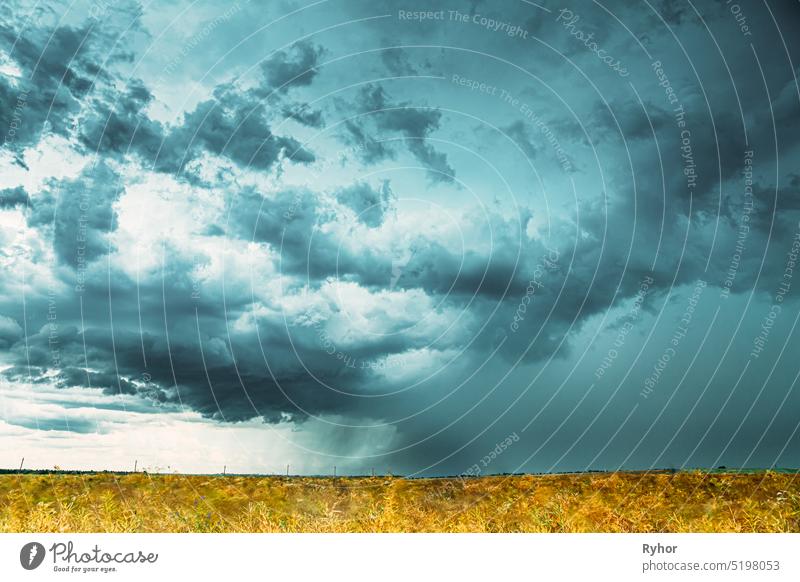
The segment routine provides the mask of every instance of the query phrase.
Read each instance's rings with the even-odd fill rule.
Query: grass
[[[753,473],[687,472],[669,473],[592,473],[561,475],[532,475],[410,480],[390,477],[334,478],[174,475],[152,475],[144,473],[26,474],[0,474],[0,532],[800,532],[800,481],[795,473],[765,472]]]

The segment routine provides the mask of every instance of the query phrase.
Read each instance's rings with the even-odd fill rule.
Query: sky
[[[796,1],[608,1],[565,4],[550,0],[400,2],[359,0],[42,2],[11,0],[0,7],[0,437],[0,467],[88,469],[144,469],[160,471],[323,474],[388,473],[415,476],[667,468],[800,466],[797,258],[800,251],[800,6]]]

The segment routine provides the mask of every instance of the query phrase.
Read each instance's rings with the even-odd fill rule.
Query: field
[[[392,477],[334,478],[170,475],[138,473],[0,474],[0,532],[800,532],[800,481],[796,473],[768,472],[743,473],[700,472],[533,475],[410,480]]]

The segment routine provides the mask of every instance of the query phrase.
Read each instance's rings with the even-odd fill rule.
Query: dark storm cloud
[[[136,386],[125,378],[121,378],[116,374],[108,372],[104,373],[92,372],[87,373],[84,369],[69,368],[62,371],[65,386],[69,386],[78,387],[87,385],[96,388],[102,389],[104,393],[109,395],[124,394],[134,395],[138,393]],[[152,398],[155,395],[151,392],[146,395]]]
[[[33,202],[28,223],[53,239],[60,260],[74,267],[80,244],[88,264],[81,284],[82,310],[73,289],[78,280],[71,270],[57,272],[63,284],[28,295],[29,332],[25,339],[13,319],[3,316],[2,342],[14,366],[3,373],[6,378],[24,382],[47,382],[62,388],[83,386],[102,389],[107,395],[136,395],[155,404],[186,406],[214,419],[236,421],[259,417],[268,422],[300,421],[309,414],[352,413],[361,402],[323,386],[327,384],[356,393],[370,389],[371,368],[345,364],[325,347],[324,328],[299,325],[291,318],[252,315],[252,327],[231,333],[232,322],[248,315],[252,299],[248,287],[230,288],[223,298],[215,284],[203,289],[202,297],[192,298],[194,270],[208,258],[183,255],[167,248],[163,275],[134,281],[123,272],[90,261],[108,250],[106,235],[114,223],[113,203],[116,199],[119,176],[103,164],[76,179],[56,183]],[[298,273],[304,266],[310,232],[328,213],[314,192],[289,190],[267,199],[248,190],[235,197],[228,235],[266,242],[278,248],[282,242]],[[401,353],[428,341],[396,334],[379,341],[348,341],[346,358],[366,362],[388,354]],[[322,253],[313,253],[315,274],[335,268],[335,244],[323,238]],[[369,193],[358,184],[342,198],[354,205],[362,204]],[[387,205],[391,194],[387,188],[375,193]],[[352,256],[347,258],[352,269],[363,264]],[[368,211],[365,220],[379,220]]]
[[[474,295],[485,295],[499,299],[505,296],[519,296],[526,288],[525,267],[532,266],[543,248],[524,239],[522,232],[531,216],[527,211],[518,219],[506,220],[494,214],[473,213],[462,226],[469,231],[472,244],[478,240],[485,243],[485,249],[466,251],[446,248],[434,239],[419,233],[401,267],[397,268],[398,259],[387,250],[366,248],[355,251],[339,235],[318,228],[337,219],[334,209],[322,203],[319,195],[306,189],[282,191],[265,196],[251,190],[241,191],[232,198],[227,235],[268,243],[279,253],[281,272],[308,276],[317,281],[333,276],[371,287],[382,287],[392,280],[393,260],[396,271],[393,283],[397,289],[421,289],[432,295],[452,295],[459,303]],[[392,207],[393,194],[386,182],[377,190],[364,183],[357,183],[333,193],[337,201],[355,212],[357,221],[372,228],[380,227]]]
[[[398,48],[391,48],[381,51],[381,60],[388,71],[395,75],[401,76],[406,75],[413,75],[417,73],[409,58],[408,54],[405,50]]]
[[[754,152],[755,165],[772,163],[777,142],[779,152],[792,152],[797,143],[798,101],[794,73],[790,68],[767,67],[765,89],[753,67],[757,64],[742,53],[746,66],[734,67],[732,73],[740,104],[734,95],[731,80],[725,78],[718,55],[709,51],[709,58],[699,58],[696,45],[690,59],[700,73],[700,81],[691,75],[675,82],[676,68],[681,59],[672,54],[670,64],[664,66],[678,90],[676,103],[668,103],[660,88],[645,99],[644,108],[635,96],[596,103],[587,125],[591,139],[597,143],[614,142],[625,147],[625,163],[610,168],[608,232],[631,233],[631,220],[635,218],[639,232],[661,231],[666,242],[658,252],[658,281],[684,283],[699,275],[713,281],[723,281],[735,248],[742,218],[746,151]],[[779,190],[785,206],[781,212],[775,212],[774,189],[754,187],[755,205],[748,224],[742,252],[735,255],[743,263],[736,275],[734,290],[745,291],[755,285],[762,254],[771,246],[769,256],[777,256],[765,233],[772,229],[772,237],[784,238],[792,234],[796,223],[791,214],[790,175]],[[633,261],[656,256],[655,239],[637,235]],[[768,260],[757,285],[766,291],[782,267],[781,261]],[[606,238],[606,250],[612,255],[628,252],[628,244],[616,237]],[[776,50],[774,36],[756,35],[753,40],[763,51]],[[703,16],[726,29],[730,15],[721,10]],[[601,233],[602,224],[590,225],[592,233]],[[745,52],[746,44],[731,49],[731,53]],[[713,248],[709,248],[709,229],[714,231]],[[661,191],[660,179],[663,174],[666,190]],[[630,155],[633,173],[626,162]],[[745,126],[739,112],[741,105]]]
[[[376,164],[382,161],[393,159],[396,157],[396,151],[386,142],[380,141],[375,139],[373,134],[368,132],[355,120],[344,120],[343,126],[345,130],[342,136],[342,140],[345,144],[354,148],[359,158],[365,163],[369,165]]]
[[[80,100],[84,98],[92,86],[92,77],[103,72],[95,67],[90,56],[89,28],[76,29],[68,27],[60,27],[48,36],[45,30],[36,30],[32,33],[21,35],[15,30],[5,25],[0,25],[0,43],[6,47],[13,47],[10,57],[17,63],[23,75],[14,83],[12,78],[4,75],[0,80],[0,100],[3,104],[0,114],[0,125],[5,132],[7,128],[15,129],[12,135],[6,135],[5,146],[16,152],[36,142],[46,129],[58,135],[67,135],[71,119],[80,109]]]
[[[259,86],[248,92],[251,98],[266,99],[275,106],[280,108],[283,115],[309,127],[319,128],[323,126],[323,115],[321,110],[311,108],[306,102],[289,100],[286,96],[290,89],[310,86],[320,71],[316,68],[325,52],[324,48],[307,41],[302,41],[295,44],[287,51],[278,51],[261,64],[262,79]]]
[[[372,137],[378,134],[383,141],[398,135],[402,137],[409,152],[428,170],[428,177],[434,183],[452,183],[455,172],[448,163],[446,155],[438,151],[426,140],[432,132],[439,128],[441,119],[441,112],[434,108],[415,106],[407,102],[394,102],[381,86],[370,84],[360,88],[355,100],[355,110],[362,114],[354,119],[348,119],[345,125],[346,133],[343,139],[349,145],[360,146],[360,157],[366,163],[373,164],[386,159],[393,159],[395,155],[392,146],[387,143],[379,143]],[[347,104],[346,109],[350,110],[353,105]],[[345,109],[345,105],[341,104],[340,109]]]
[[[620,189],[610,193],[628,201],[634,197],[635,178],[639,178],[641,188],[655,188],[654,182],[641,179],[642,168],[650,166],[661,175],[662,171],[666,181],[670,210],[681,214],[708,210],[718,204],[720,181],[733,177],[741,170],[746,144],[740,121],[734,114],[724,110],[714,114],[714,124],[701,107],[685,107],[686,112],[681,118],[685,125],[679,126],[674,112],[670,113],[658,105],[646,104],[646,111],[633,97],[618,103],[596,104],[588,125],[589,136],[595,143],[612,142],[623,149],[625,156],[631,156],[631,165],[625,157],[623,163],[611,169]]]
[[[559,356],[568,355],[567,333],[581,328],[581,322],[613,306],[615,302],[635,294],[641,279],[650,272],[637,262],[624,266],[619,260],[620,248],[610,247],[602,254],[596,240],[587,240],[574,250],[569,246],[557,250],[529,240],[521,234],[530,215],[523,217],[521,224],[515,220],[507,221],[495,215],[469,217],[474,222],[463,224],[473,239],[485,241],[484,251],[456,252],[420,235],[412,245],[409,256],[394,270],[391,255],[366,248],[354,257],[336,238],[322,234],[314,226],[324,224],[326,215],[310,192],[286,192],[273,199],[266,199],[254,193],[237,196],[232,221],[243,237],[267,242],[279,248],[282,272],[295,272],[319,281],[332,276],[381,289],[391,280],[395,291],[421,289],[456,309],[470,308],[471,314],[488,323],[473,347],[477,355],[496,347],[498,328],[506,330],[528,289],[534,288],[537,300],[526,308],[529,322],[545,322],[536,345],[528,346],[530,335],[522,333],[507,341],[501,353],[509,358],[517,358],[525,351],[525,360],[536,360],[551,356],[559,344],[563,344]],[[383,345],[376,353],[401,353],[409,346],[400,344],[391,347]],[[665,263],[661,276],[666,282],[674,265]],[[629,241],[621,237],[618,245],[627,245]],[[685,277],[688,281],[693,274],[687,271]]]
[[[0,190],[0,209],[6,209],[18,206],[24,206],[28,204],[30,200],[27,193],[23,187],[12,188]]]
[[[587,126],[592,137],[598,140],[619,138],[621,136],[628,140],[652,140],[654,135],[664,137],[674,130],[674,125],[670,113],[663,108],[650,103],[646,103],[644,109],[633,98],[623,102],[597,103],[589,118]]]
[[[106,235],[115,229],[113,204],[119,197],[120,177],[109,166],[101,162],[97,166],[87,168],[76,180],[55,181],[31,203],[26,213],[28,224],[52,236],[53,248],[61,262],[74,268],[108,254],[109,246]]]
[[[97,19],[87,19],[79,26],[72,26],[61,23],[57,12],[61,7],[43,8],[37,7],[28,14],[21,7],[9,5],[0,23],[0,43],[6,50],[10,61],[18,67],[21,73],[17,79],[5,75],[0,81],[0,100],[4,105],[0,113],[0,127],[14,129],[13,135],[6,133],[5,146],[18,154],[26,147],[35,144],[40,136],[50,133],[65,137],[69,136],[75,124],[76,118],[87,106],[87,100],[98,87],[108,87],[115,77],[109,71],[109,67],[132,58],[124,43],[116,42],[121,31],[120,21],[124,21],[124,29],[130,32],[138,28],[139,8],[128,2],[117,3],[114,10],[107,10],[102,27]]]
[[[269,125],[267,107],[262,103],[253,103],[243,94],[230,87],[220,87],[215,92],[215,99],[204,101],[192,112],[186,115],[182,124],[171,132],[166,139],[164,160],[158,165],[169,168],[176,160],[178,169],[203,152],[207,152],[228,158],[245,168],[268,170],[282,155],[293,161],[308,163],[314,160],[314,155],[293,138],[274,135]]]
[[[282,422],[289,416],[299,422],[309,414],[346,413],[359,405],[359,399],[336,391],[341,390],[357,394],[369,390],[370,369],[348,364],[325,348],[318,327],[305,327],[280,316],[254,317],[254,328],[230,334],[230,323],[248,310],[230,304],[227,312],[210,308],[180,317],[171,306],[186,304],[187,288],[171,279],[140,282],[138,290],[145,328],[141,336],[137,329],[137,313],[122,301],[116,303],[108,297],[123,296],[122,289],[133,284],[121,272],[112,273],[113,287],[100,294],[99,281],[87,284],[87,302],[93,309],[84,314],[83,330],[66,322],[78,322],[75,302],[69,294],[55,298],[59,317],[23,340],[9,332],[13,344],[9,352],[15,365],[2,373],[6,378],[22,381],[55,383],[58,387],[89,386],[102,389],[107,395],[134,394],[154,403],[186,406],[210,418],[232,421],[260,418],[267,422]],[[347,356],[351,360],[369,360],[388,353],[401,352],[424,340],[390,336],[383,341],[348,345]],[[32,311],[41,322],[50,298],[42,298],[40,303],[32,299]],[[167,308],[171,321],[168,337],[157,313]],[[110,313],[115,315],[112,329]],[[106,277],[100,271],[94,277]]]
[[[681,25],[687,17],[691,18],[694,14],[688,4],[680,0],[659,0],[654,6],[656,12],[668,23],[672,25]]]
[[[308,276],[315,282],[333,276],[356,280],[368,285],[389,280],[391,267],[389,258],[369,250],[354,255],[336,234],[323,232],[318,227],[337,218],[334,209],[324,204],[322,195],[306,189],[283,190],[266,196],[248,188],[238,193],[231,199],[227,235],[248,240],[269,243],[279,256],[279,266],[282,273]],[[346,201],[355,205],[358,197],[371,194],[361,189],[370,186],[356,184],[342,191]],[[379,214],[377,210],[368,210],[363,220],[378,220]],[[373,191],[380,201],[389,196],[388,191],[381,194]],[[386,209],[379,212],[381,221]]]
[[[60,185],[55,194],[58,198],[54,220],[54,247],[63,262],[73,267],[78,266],[82,260],[91,261],[109,252],[109,246],[105,236],[116,228],[113,205],[119,195],[120,177],[106,165],[101,164],[85,172],[76,180]],[[91,191],[91,196],[86,195]]]
[[[7,316],[0,316],[0,349],[7,350],[22,337],[23,331],[21,327],[17,321]]]
[[[120,272],[107,273],[104,268],[91,268],[84,286],[84,311],[79,332],[77,304],[71,292],[53,298],[46,295],[29,298],[29,310],[42,325],[40,332],[29,335],[26,342],[15,336],[10,352],[17,367],[5,372],[6,377],[27,381],[48,378],[60,387],[90,386],[111,394],[134,394],[157,403],[185,405],[209,417],[233,421],[259,417],[271,423],[285,420],[287,414],[298,421],[310,414],[376,414],[376,408],[364,408],[364,402],[325,387],[324,383],[356,393],[376,389],[370,368],[345,365],[337,355],[344,352],[349,361],[363,362],[425,346],[429,338],[392,333],[379,341],[367,338],[347,343],[346,351],[330,354],[319,328],[279,317],[254,317],[255,328],[229,335],[231,322],[248,313],[248,289],[228,292],[225,312],[210,288],[208,300],[191,301],[191,267],[197,259],[171,255],[165,277],[136,283]],[[335,239],[322,238],[308,255],[309,235],[320,221],[330,218],[318,198],[308,191],[289,191],[267,199],[253,192],[237,195],[231,222],[244,237],[283,246],[300,273],[309,268],[300,262],[313,256],[312,273],[331,272],[337,248]],[[425,288],[434,294],[445,293],[448,276],[456,283],[452,297],[477,293],[499,299],[510,277],[514,280],[513,256],[505,256],[508,225],[496,222],[498,255],[490,259],[471,254],[460,267],[457,257],[430,242],[397,283],[397,289]],[[375,255],[372,260],[346,255],[340,262],[340,276],[355,274],[362,281],[386,284],[392,275],[389,257]],[[363,183],[346,192],[337,192],[347,203],[364,204]],[[55,332],[44,317],[52,300],[57,307],[58,318]],[[115,176],[102,180],[112,201]],[[169,314],[169,339],[163,332],[162,313]],[[81,181],[75,181],[61,187],[77,188]],[[516,279],[512,285],[519,292],[522,282]],[[389,190],[375,193],[385,200]],[[128,300],[135,292],[136,302]]]
[[[289,103],[283,107],[283,115],[309,127],[319,128],[324,125],[323,115],[321,110],[310,108],[307,104],[301,103]]]
[[[212,98],[201,103],[176,126],[167,127],[149,117],[146,109],[154,99],[147,85],[136,77],[123,82],[99,65],[122,57],[107,53],[113,43],[90,25],[83,28],[58,27],[50,37],[45,29],[20,34],[7,26],[0,26],[0,42],[14,49],[10,54],[23,73],[15,85],[10,78],[0,79],[0,100],[7,105],[0,112],[0,125],[11,129],[4,146],[19,154],[22,148],[33,144],[44,131],[68,137],[73,127],[78,127],[80,143],[90,152],[121,157],[132,153],[159,171],[176,172],[205,152],[226,158],[243,167],[268,171],[281,156],[299,163],[312,162],[315,156],[293,138],[274,135],[269,125],[276,111],[252,96],[266,94],[271,88],[263,85],[252,93],[224,84],[217,87]],[[277,53],[264,64],[265,82],[286,88],[309,85],[317,72],[313,68],[323,49],[301,42],[290,51]],[[321,126],[321,112],[308,109],[301,101],[284,104],[283,114],[307,125]]]
[[[301,189],[280,191],[267,197],[251,189],[246,189],[237,194],[231,201],[229,227],[232,234],[248,240],[267,242],[276,247],[282,244],[287,246],[302,245],[309,240],[312,230],[318,221],[318,211],[319,201],[311,191]]]
[[[411,289],[420,288],[433,295],[451,295],[459,301],[467,301],[474,296],[486,296],[499,300],[509,297],[519,297],[527,285],[523,272],[526,266],[533,264],[534,258],[538,258],[540,246],[523,240],[519,236],[519,230],[513,222],[506,223],[495,219],[493,226],[502,228],[494,232],[497,238],[495,247],[487,246],[487,250],[459,252],[444,247],[435,241],[420,237],[412,247],[412,253],[397,279],[396,285],[400,288]],[[472,225],[475,230],[472,235],[478,238],[481,225]]]
[[[546,333],[526,355],[526,359],[534,360],[551,355],[558,344],[564,342],[569,328],[580,329],[581,322],[635,294],[642,277],[654,274],[663,286],[670,283],[676,265],[674,256],[664,251],[664,258],[654,273],[636,256],[626,264],[622,259],[632,244],[654,250],[654,242],[641,227],[635,240],[630,217],[620,214],[613,217],[610,228],[616,234],[601,245],[603,225],[598,213],[587,209],[586,214],[597,217],[597,225],[583,224],[595,234],[574,248],[570,244],[556,250],[530,240],[522,234],[531,215],[523,216],[521,220],[506,220],[494,215],[472,214],[462,227],[469,231],[472,242],[481,241],[482,251],[449,249],[422,234],[412,243],[407,257],[400,263],[388,253],[366,248],[354,255],[336,236],[325,234],[317,227],[334,218],[311,192],[288,191],[266,198],[254,192],[236,195],[231,214],[231,230],[247,240],[268,241],[279,253],[282,272],[310,276],[312,282],[334,277],[381,289],[391,280],[394,290],[420,289],[459,310],[468,306],[478,319],[495,317],[504,328],[512,319],[520,301],[533,286],[538,301],[526,308],[528,321],[547,321]],[[529,336],[520,334],[507,343],[503,353],[517,354],[526,347]],[[491,349],[496,342],[496,325],[489,325],[478,343],[478,349]],[[698,267],[686,265],[677,282],[689,281],[698,274]],[[338,193],[341,202],[343,193],[363,192],[363,184]],[[568,354],[566,345],[560,354]]]
[[[340,190],[336,195],[339,202],[356,212],[357,220],[370,227],[378,227],[384,222],[385,214],[391,207],[393,195],[388,181],[384,181],[378,191],[370,185],[362,182]]]
[[[306,41],[272,55],[259,68],[255,87],[227,79],[170,125],[148,117],[158,91],[141,80],[101,67],[106,52],[87,27],[60,27],[48,45],[49,29],[27,31],[8,54],[24,73],[19,80],[0,79],[0,123],[17,131],[5,144],[15,155],[35,144],[42,130],[67,138],[83,154],[99,153],[99,164],[76,178],[49,182],[39,191],[16,188],[0,192],[0,207],[21,209],[58,260],[47,281],[25,289],[25,312],[12,291],[0,302],[0,345],[12,366],[3,376],[63,388],[90,386],[110,395],[137,396],[154,406],[186,407],[218,420],[302,421],[308,414],[339,414],[346,420],[387,419],[418,412],[456,385],[454,397],[397,427],[398,443],[410,447],[401,457],[412,469],[441,459],[474,437],[475,428],[497,419],[545,362],[575,356],[575,340],[611,310],[632,301],[646,277],[654,280],[644,308],[700,277],[716,285],[725,278],[735,253],[740,266],[731,288],[734,294],[753,290],[764,252],[768,252],[757,290],[772,292],[786,267],[786,254],[797,227],[798,181],[794,165],[800,115],[792,69],[778,55],[783,51],[764,10],[753,11],[754,43],[767,83],[723,2],[703,13],[727,53],[748,130],[748,144],[726,69],[688,4],[663,1],[654,6],[685,44],[703,85],[661,19],[645,6],[618,1],[606,5],[663,61],[685,112],[695,177],[690,188],[682,132],[649,63],[626,84],[554,20],[556,16],[524,3],[498,9],[485,2],[453,3],[454,8],[522,24],[574,58],[594,85],[538,45],[476,26],[410,26],[390,18],[345,40],[332,38],[330,49]],[[313,129],[344,118],[338,137],[368,166],[395,161],[406,152],[422,165],[445,205],[459,206],[461,194],[452,186],[455,169],[476,180],[480,196],[491,201],[496,186],[442,151],[432,138],[462,136],[463,143],[505,163],[508,151],[436,108],[470,108],[471,93],[451,94],[445,82],[419,97],[404,85],[368,85],[348,97],[313,108],[301,99],[312,86],[366,81],[357,66],[341,76],[318,74],[320,57],[327,50],[373,48],[373,38],[445,45],[454,39],[541,73],[576,112],[577,120],[501,67],[451,50],[391,49],[370,58],[382,68],[375,77],[413,75],[433,60],[438,70],[463,70],[529,97],[575,158],[576,203],[568,189],[553,181],[551,145],[529,120],[496,101],[476,101],[475,113],[490,116],[541,170],[554,196],[553,231],[547,243],[528,233],[528,222],[544,211],[536,206],[479,214],[461,205],[458,226],[466,241],[463,250],[425,230],[408,232],[407,254],[399,258],[370,239],[393,227],[393,196],[387,186],[355,181],[344,185],[321,171],[307,188],[280,184],[282,160],[313,166],[339,154],[321,143],[312,153],[292,131],[310,133],[307,128],[274,129],[284,117]],[[245,273],[236,261],[220,276],[217,256],[201,243],[189,250],[168,239],[157,272],[134,278],[115,261],[101,262],[116,226],[115,206],[123,189],[120,165],[176,173],[209,155],[255,171],[269,186],[243,186],[235,172],[221,172],[213,183],[191,182],[192,189],[212,186],[225,210],[198,228],[218,249],[247,246],[269,274]],[[363,365],[387,356],[430,355],[449,349],[466,349],[455,366],[421,363],[442,373],[406,394],[388,400],[361,398],[404,385],[405,368],[384,376]],[[580,27],[635,70],[643,56],[635,40],[601,7],[580,5]],[[341,307],[320,291],[333,282],[360,287],[378,307],[363,317],[387,328],[372,338],[361,322],[331,341],[327,325],[342,318]],[[748,146],[755,151],[754,209],[744,250],[736,254],[743,204],[742,163]],[[593,380],[577,369],[549,419],[560,421]],[[407,323],[457,313],[463,320],[438,344],[429,329]],[[493,385],[518,359],[530,367],[494,392]],[[529,174],[507,162],[509,178],[528,192]],[[779,22],[797,23],[791,8],[774,6]],[[391,3],[335,9],[397,11]],[[80,296],[76,293],[77,269],[85,259],[87,271]],[[0,31],[3,46],[11,47],[17,34],[8,26]],[[468,385],[460,383],[485,363],[487,372]],[[597,147],[604,180],[597,174],[589,146]],[[632,317],[623,315],[601,324],[612,330]],[[523,460],[532,447],[529,441],[508,459]],[[559,440],[573,444],[587,421],[577,428]],[[585,401],[596,408],[607,403],[607,393]],[[435,437],[430,436],[462,413],[466,417]],[[728,337],[716,330],[709,343],[723,346]],[[198,297],[192,294],[199,277],[209,275]],[[431,194],[404,191],[393,179],[394,190],[407,197]],[[539,409],[533,397],[514,410]],[[304,307],[286,314],[289,299]],[[282,295],[265,293],[279,281]],[[690,380],[704,381],[702,368]],[[597,424],[617,428],[607,417]]]
[[[314,156],[295,139],[273,134],[270,125],[270,110],[264,103],[250,101],[247,94],[233,87],[222,85],[215,90],[213,98],[202,102],[192,111],[185,115],[178,126],[166,128],[142,114],[152,97],[138,80],[124,93],[108,97],[95,108],[92,116],[86,123],[82,138],[87,147],[118,155],[133,153],[139,155],[146,166],[152,165],[157,171],[179,173],[190,162],[207,153],[229,159],[243,168],[268,171],[281,157],[306,164],[314,160]],[[315,112],[304,110],[300,107],[291,116],[312,125],[321,121]]]
[[[132,79],[128,84],[125,90],[107,89],[96,95],[92,99],[93,106],[81,126],[80,140],[89,150],[120,156],[130,153],[138,154],[148,163],[156,159],[165,137],[165,130],[160,123],[150,120],[146,115],[145,110],[153,98],[146,86],[138,79]]]
[[[285,92],[294,87],[309,86],[318,73],[317,67],[320,57],[324,54],[324,50],[319,46],[307,41],[302,41],[295,44],[287,51],[279,51],[265,61],[261,66],[266,83],[265,89],[281,92]]]

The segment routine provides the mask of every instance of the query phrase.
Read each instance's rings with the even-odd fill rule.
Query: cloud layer
[[[242,6],[224,17],[185,6],[192,19],[136,4],[96,11],[60,6],[35,14],[24,1],[4,8],[0,20],[0,126],[6,135],[1,154],[0,360],[8,399],[3,422],[23,444],[43,430],[62,439],[115,434],[126,421],[152,431],[151,416],[207,438],[229,428],[257,440],[258,429],[296,438],[313,471],[339,456],[354,473],[379,463],[413,474],[460,473],[513,431],[521,437],[491,471],[739,464],[767,466],[800,462],[787,452],[796,435],[795,365],[787,355],[798,313],[792,287],[800,224],[798,161],[800,110],[796,46],[788,35],[798,10],[775,3],[750,9],[748,35],[724,6],[698,12],[673,1],[634,7],[622,2],[560,11],[555,5],[447,3],[440,22],[409,22],[392,3],[303,8]],[[616,55],[630,76],[606,64],[600,54]],[[70,403],[83,394],[88,415],[76,416]]]

